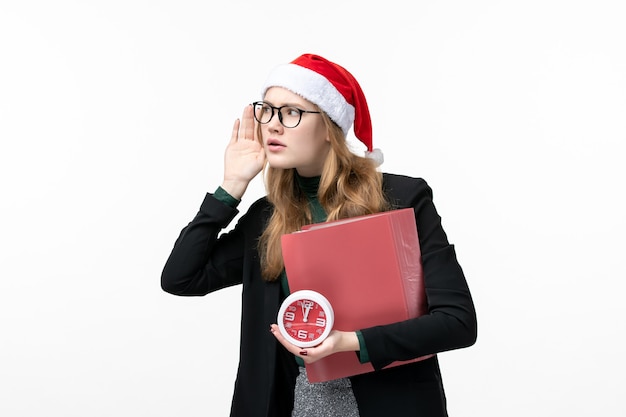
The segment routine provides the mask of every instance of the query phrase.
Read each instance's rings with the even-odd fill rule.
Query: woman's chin
[[[289,163],[281,158],[277,158],[275,157],[273,158],[268,156],[267,159],[267,163],[269,167],[276,169],[290,169],[295,168],[294,165]]]

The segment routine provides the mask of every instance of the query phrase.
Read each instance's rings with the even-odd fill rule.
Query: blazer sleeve
[[[386,325],[377,326],[361,330],[372,365],[375,369],[380,369],[397,360],[407,360],[430,354],[466,347],[475,343],[477,336],[477,320],[473,301],[462,269],[457,260],[454,246],[449,243],[434,204],[432,191],[424,179],[390,175],[386,174],[386,192],[396,208],[414,207],[422,256],[425,290],[428,303],[428,314],[420,317]]]
[[[240,227],[236,227],[231,231],[220,235],[221,231],[229,224],[238,213],[236,209],[215,198],[213,194],[208,193],[205,197],[198,212],[191,222],[182,229],[166,262],[161,275],[161,286],[163,290],[174,295],[195,296],[205,295],[210,292],[226,287],[242,283],[242,262],[244,251],[244,235]]]

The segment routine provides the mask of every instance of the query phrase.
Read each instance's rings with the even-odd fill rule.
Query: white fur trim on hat
[[[343,96],[328,79],[316,72],[295,64],[283,64],[272,70],[265,83],[262,89],[262,97],[264,97],[267,90],[271,87],[283,87],[299,95],[320,107],[342,130],[346,136],[355,119],[355,109],[353,105],[349,104]]]
[[[371,159],[375,162],[376,166],[379,166],[383,164],[384,160],[384,156],[382,152],[379,148],[376,148],[371,151],[372,152],[366,151],[365,154],[366,157]]]

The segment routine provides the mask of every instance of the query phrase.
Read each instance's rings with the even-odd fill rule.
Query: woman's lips
[[[274,152],[279,151],[285,148],[286,146],[281,142],[277,140],[271,139],[267,141],[267,149],[270,151]]]

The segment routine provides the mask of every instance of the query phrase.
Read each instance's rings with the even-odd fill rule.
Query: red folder
[[[334,329],[352,331],[421,316],[427,312],[427,302],[425,297],[420,249],[413,209],[407,208],[306,226],[300,231],[282,236],[282,250],[290,291],[306,289],[315,290],[325,296],[332,305],[335,315]],[[374,371],[371,363],[361,364],[354,352],[340,352],[306,365],[309,382],[320,382]],[[388,368],[425,359],[433,355],[419,358],[391,363]]]

